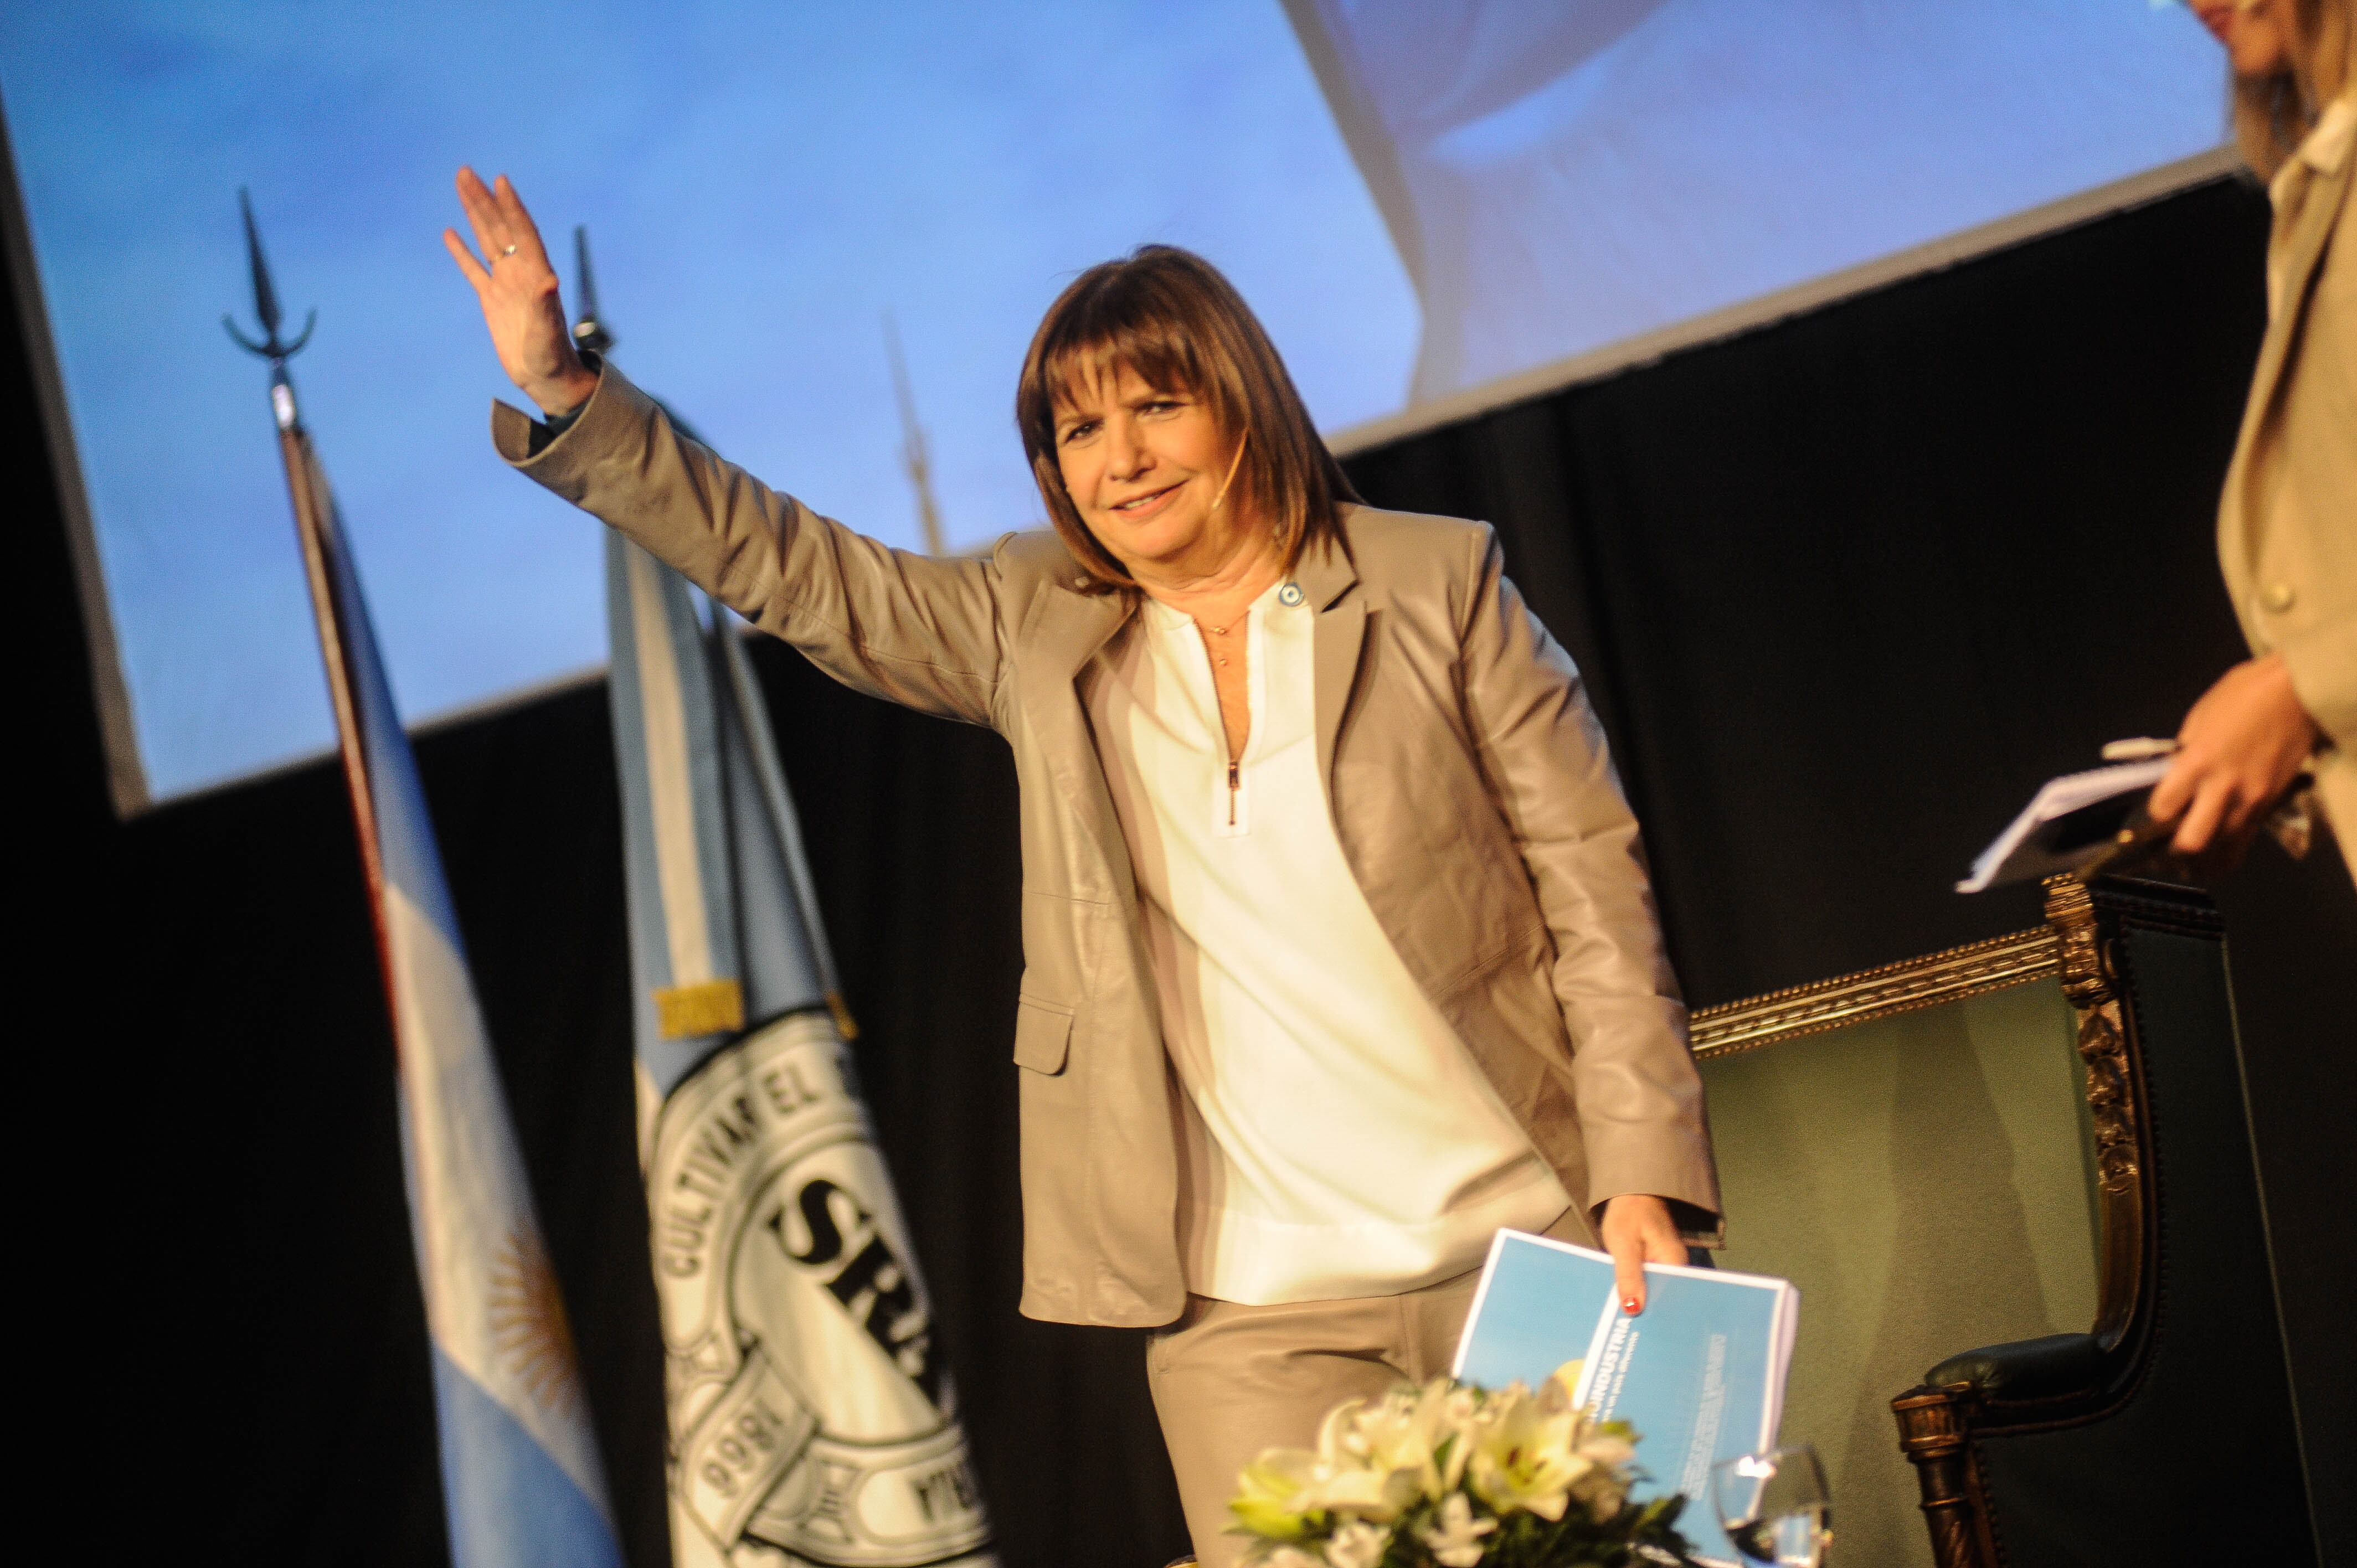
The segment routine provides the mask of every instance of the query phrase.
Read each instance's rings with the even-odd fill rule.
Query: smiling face
[[[2289,61],[2288,0],[2193,0],[2193,8],[2201,22],[2228,51],[2231,69],[2237,77],[2248,80],[2273,76],[2286,70]]]
[[[1073,377],[1055,403],[1055,456],[1066,493],[1091,535],[1136,579],[1204,575],[1231,562],[1248,541],[1240,492],[1230,481],[1242,448],[1224,432],[1211,404],[1196,393],[1152,386],[1127,364],[1114,364],[1087,378]]]
[[[1082,572],[1071,585],[1083,591],[1135,588],[1193,597],[1234,592],[1287,568],[1307,550],[1338,543],[1343,506],[1359,499],[1319,435],[1265,331],[1227,280],[1204,259],[1171,246],[1151,245],[1080,274],[1048,309],[1027,350],[1016,391],[1016,424],[1049,521]]]

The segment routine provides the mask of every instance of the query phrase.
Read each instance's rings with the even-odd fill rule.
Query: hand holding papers
[[[2169,815],[2157,822],[2147,808],[2154,789],[2176,765],[2179,747],[2175,741],[2141,738],[2106,743],[2102,755],[2111,766],[2050,779],[1975,861],[1969,875],[1955,886],[1959,893],[1974,893],[1996,886],[2071,871],[2089,873],[2113,866],[2171,839],[2183,802],[2164,806]],[[2313,821],[2307,769],[2300,768],[2260,821],[2293,859],[2304,858],[2311,843]],[[2237,841],[2216,869],[2230,868],[2242,854]]]
[[[1975,860],[1970,875],[1956,885],[1958,893],[1975,893],[1993,886],[2079,869],[2116,846],[2123,831],[2134,835],[2151,789],[2170,770],[2172,757],[2166,753],[2051,779],[2042,787],[2026,808]]]
[[[1707,1490],[1714,1464],[1773,1445],[1797,1322],[1798,1294],[1788,1282],[1756,1275],[1648,1263],[1648,1305],[1633,1318],[1619,1307],[1610,1258],[1599,1252],[1513,1231],[1501,1231],[1493,1244],[1452,1372],[1460,1380],[1497,1389],[1517,1380],[1535,1389],[1572,1361],[1581,1362],[1573,1398],[1602,1419],[1626,1421],[1638,1431],[1637,1462],[1651,1478],[1631,1494],[1636,1498],[1679,1491],[1695,1503],[1679,1520],[1705,1562],[1734,1563],[1735,1549],[1712,1521]]]

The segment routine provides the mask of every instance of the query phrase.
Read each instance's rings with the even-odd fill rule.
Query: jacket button
[[[2296,592],[2289,583],[2276,582],[2265,586],[2260,596],[2261,604],[2266,610],[2276,613],[2282,613],[2291,608],[2296,599]]]

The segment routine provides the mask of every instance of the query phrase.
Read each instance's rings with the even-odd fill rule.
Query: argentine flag
[[[792,807],[748,659],[725,612],[713,610],[709,628],[686,580],[617,532],[608,534],[610,692],[623,811],[636,1015],[641,1145],[667,1363],[672,1535],[676,1568],[788,1562],[839,1568],[985,1568],[993,1562],[989,1527],[909,1239],[845,1047],[850,1023],[837,998]]]
[[[283,381],[273,389],[368,878],[397,1046],[406,1188],[429,1330],[451,1558],[457,1568],[619,1568],[621,1559],[560,1290],[546,1252],[475,993],[417,773],[323,473]]]

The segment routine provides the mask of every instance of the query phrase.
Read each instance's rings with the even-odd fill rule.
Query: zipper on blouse
[[[1237,824],[1237,799],[1240,784],[1238,761],[1232,757],[1227,766],[1227,781],[1229,792],[1229,811],[1228,826],[1232,829]]]

